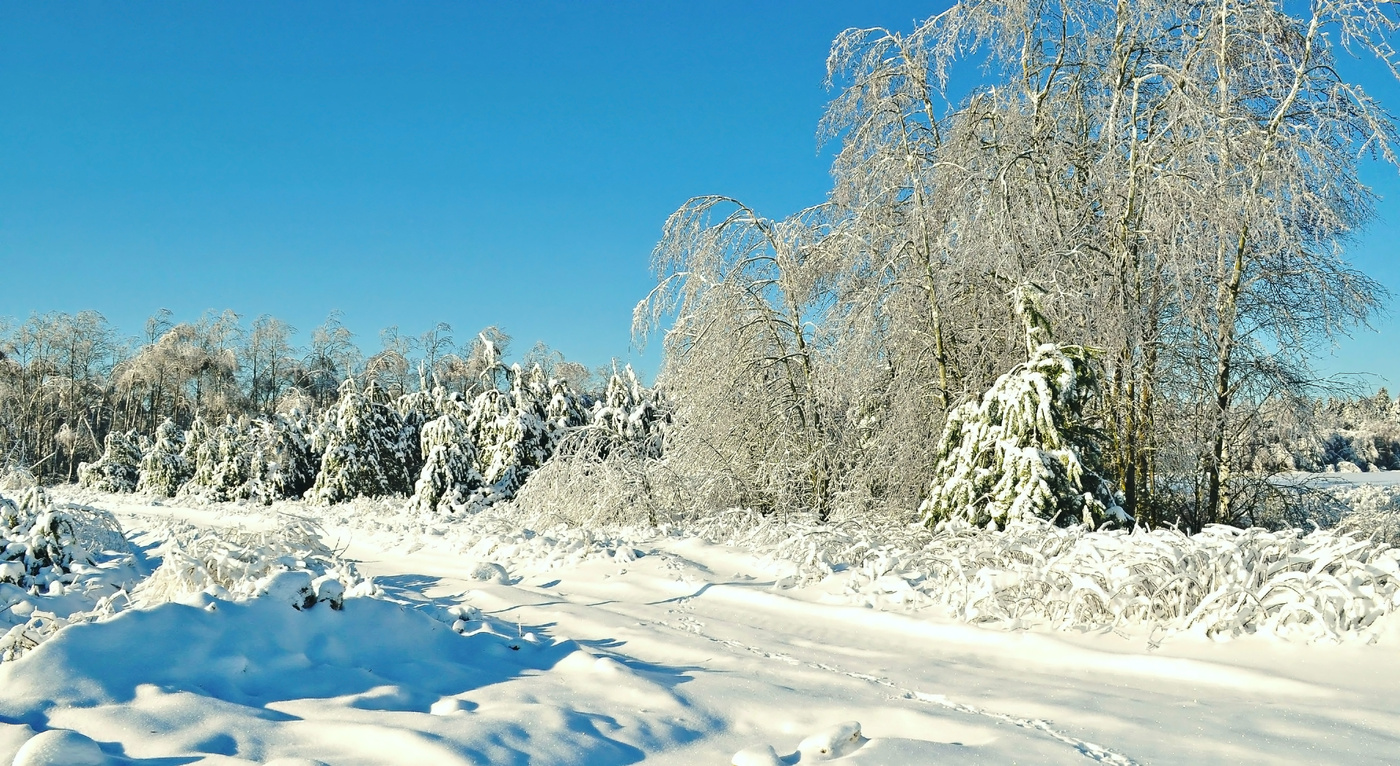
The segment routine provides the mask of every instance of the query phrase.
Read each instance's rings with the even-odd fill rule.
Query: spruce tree
[[[183,452],[186,445],[185,435],[170,418],[166,418],[157,429],[156,436],[150,450],[143,455],[140,468],[140,477],[136,489],[171,498],[192,475],[192,469]]]
[[[79,469],[80,485],[107,492],[134,492],[140,477],[141,451],[137,435],[133,432],[111,432],[105,438],[103,455],[94,463],[81,463]]]
[[[1092,528],[1109,520],[1128,521],[1107,482],[1098,474],[1099,460],[1096,431],[1085,422],[1085,406],[1094,392],[1094,377],[1088,353],[1084,348],[1046,343],[1035,348],[1030,359],[1000,377],[979,400],[963,404],[950,412],[941,439],[930,493],[919,510],[929,526],[945,519],[961,519],[975,524],[1003,526],[1019,518],[1038,517],[1062,523],[1082,522]]]
[[[1086,408],[1097,392],[1097,380],[1088,349],[1046,342],[1051,331],[1028,288],[1018,288],[1012,295],[1015,310],[1024,321],[1028,359],[997,379],[979,401],[966,402],[949,413],[939,444],[931,491],[919,509],[925,523],[931,526],[944,519],[960,519],[978,525],[1002,526],[1022,518],[1037,517],[1064,524],[1080,522],[1093,528],[1107,522],[1131,521],[1119,506],[1111,485],[1100,475],[1099,433],[1086,420]]]
[[[420,510],[430,512],[448,510],[466,504],[471,498],[473,492],[482,486],[482,477],[476,466],[476,453],[461,410],[451,406],[443,415],[425,424],[421,430],[421,452],[424,456],[424,462],[410,504]]]
[[[311,497],[322,503],[342,502],[359,496],[372,497],[397,494],[408,495],[411,488],[407,471],[408,457],[402,418],[388,403],[388,399],[377,385],[372,383],[361,393],[351,378],[341,385],[339,401],[327,413],[323,428],[325,447],[319,474],[311,491]]]

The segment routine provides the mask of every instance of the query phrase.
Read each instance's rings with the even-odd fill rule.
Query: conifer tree
[[[997,379],[980,400],[960,405],[949,414],[940,442],[931,492],[919,509],[927,525],[954,518],[980,525],[1003,525],[1022,518],[1038,517],[1062,523],[1081,522],[1093,528],[1107,521],[1128,522],[1109,483],[1099,475],[1100,457],[1097,432],[1086,420],[1086,408],[1098,389],[1088,349],[1048,342],[1049,326],[1026,289],[1013,292],[1016,312],[1023,317],[1028,359]]]
[[[107,492],[135,492],[140,475],[141,453],[137,435],[133,432],[122,433],[113,431],[106,436],[103,455],[94,464],[82,463],[79,467],[80,485]]]
[[[528,382],[517,364],[510,370],[511,389],[507,394],[491,388],[485,391],[473,402],[472,413],[466,427],[477,450],[476,464],[491,492],[499,496],[509,497],[522,485],[530,472],[542,465],[551,453],[550,433],[545,421],[545,404],[537,401],[531,396]]]
[[[313,486],[319,462],[313,453],[307,436],[298,417],[300,412],[290,416],[274,415],[254,420],[247,437],[250,451],[250,480],[238,494],[267,503],[280,499],[298,498]]]
[[[140,468],[140,478],[136,489],[171,498],[192,475],[192,469],[183,452],[186,444],[185,435],[170,418],[166,418],[157,429],[156,436],[150,450],[143,455]]]
[[[449,406],[441,416],[425,424],[421,430],[421,451],[424,456],[424,464],[416,483],[410,505],[426,512],[449,510],[469,502],[473,492],[482,486],[482,477],[476,466],[476,454],[460,406]]]
[[[409,493],[410,483],[406,467],[408,460],[402,418],[388,403],[387,397],[373,382],[361,393],[351,378],[341,385],[338,404],[327,412],[323,428],[325,446],[320,472],[311,491],[311,497],[322,503],[342,502],[359,496],[372,497]]]

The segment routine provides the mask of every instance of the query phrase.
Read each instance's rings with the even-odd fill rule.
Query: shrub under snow
[[[846,588],[851,597],[873,603],[939,604],[960,620],[1013,627],[1041,624],[1061,629],[1107,629],[1128,624],[1202,633],[1216,638],[1261,633],[1306,640],[1334,640],[1349,636],[1374,638],[1378,619],[1400,610],[1400,551],[1386,544],[1330,530],[1276,532],[1213,525],[1192,536],[1173,530],[1091,531],[1079,526],[1062,528],[1037,519],[1020,520],[995,533],[960,522],[947,522],[930,531],[915,526],[896,530],[858,522],[821,525],[789,519],[785,522],[738,511],[708,521],[711,539],[770,551],[771,558],[795,564],[795,581],[817,582],[836,572],[847,572]]]
[[[232,529],[193,528],[174,532],[160,550],[162,565],[134,591],[135,600],[143,605],[185,600],[204,594],[227,600],[241,600],[262,595],[287,600],[300,610],[323,601],[338,609],[345,595],[370,595],[376,590],[370,581],[360,577],[352,565],[323,543],[316,525],[304,519],[289,516],[278,528],[259,531]]]

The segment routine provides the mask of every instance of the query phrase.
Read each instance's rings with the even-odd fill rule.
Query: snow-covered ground
[[[89,602],[127,585],[140,608],[107,606],[116,616],[69,626],[0,668],[0,762],[151,764],[559,763],[791,764],[833,760],[852,764],[1011,763],[1395,763],[1400,753],[1400,620],[1392,609],[1332,643],[1246,633],[1231,639],[1132,623],[1096,630],[960,622],[897,566],[828,566],[819,577],[794,554],[803,541],[756,538],[749,544],[678,530],[528,531],[497,517],[425,524],[389,503],[355,503],[327,508],[286,503],[267,508],[99,494],[63,487],[55,497],[114,512],[136,548],[86,579]],[[175,594],[180,582],[198,582],[206,568],[255,567],[218,544],[271,545],[292,572],[260,580],[264,598],[210,587],[211,594]],[[0,630],[26,614],[83,595],[75,583],[65,597],[3,591]],[[334,576],[350,588],[339,611],[306,595],[315,575],[316,589]],[[324,548],[307,541],[310,520],[319,528]]]

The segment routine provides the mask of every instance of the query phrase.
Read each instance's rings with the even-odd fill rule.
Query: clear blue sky
[[[21,318],[34,311],[97,309],[129,335],[161,306],[188,320],[208,309],[233,308],[247,319],[269,312],[308,332],[336,308],[368,349],[388,324],[413,335],[446,320],[463,340],[490,323],[514,335],[517,352],[542,339],[574,359],[596,366],[615,356],[654,371],[658,350],[629,351],[630,310],[651,286],[648,258],[665,216],[694,194],[725,192],[777,217],[821,200],[829,186],[827,157],[817,154],[814,131],[828,94],[821,85],[831,37],[849,25],[907,28],[943,3],[883,2],[154,3],[23,3],[2,0],[0,12],[0,314]],[[1379,372],[1400,389],[1393,318],[1376,325],[1384,331],[1344,343],[1326,370]],[[1386,201],[1376,231],[1355,248],[1357,262],[1400,295],[1393,202]],[[1372,174],[1380,192],[1400,202],[1400,186],[1392,172]],[[1383,93],[1398,110],[1397,89],[1386,85]]]

